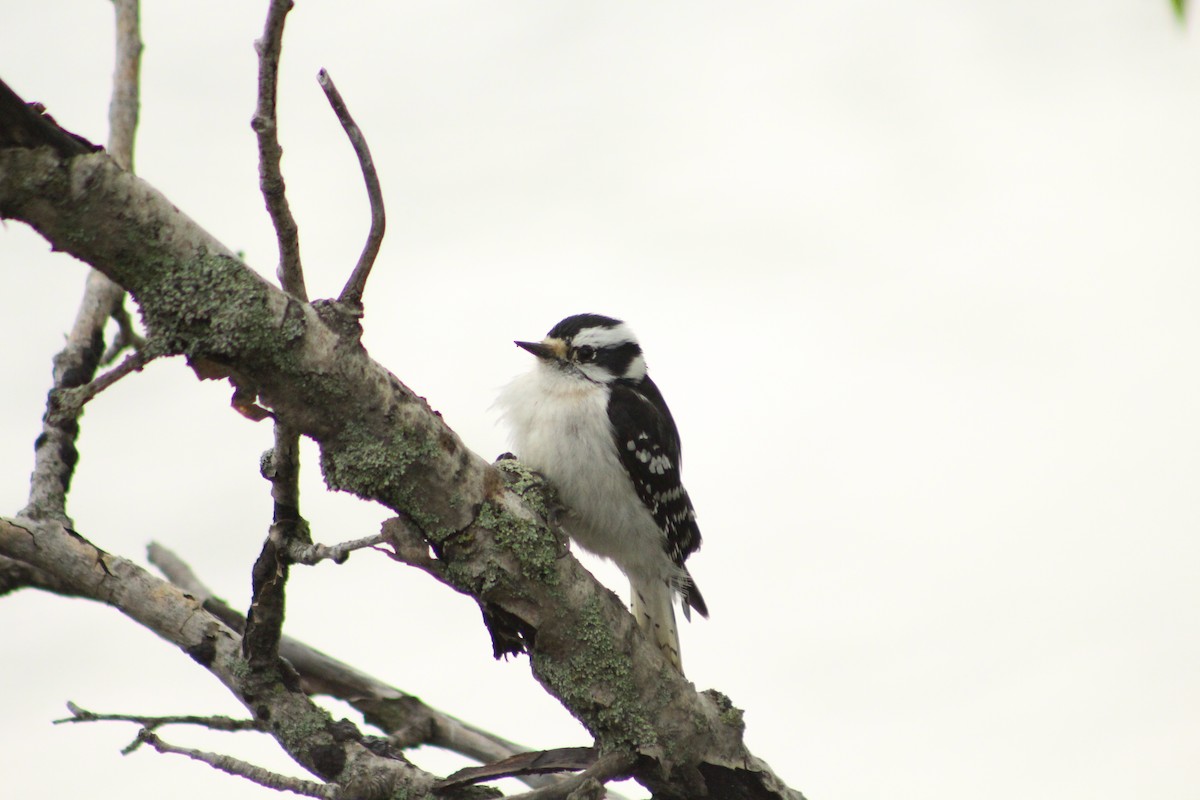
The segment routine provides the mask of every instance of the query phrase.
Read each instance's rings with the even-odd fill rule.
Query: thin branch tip
[[[278,276],[283,290],[304,302],[308,300],[303,274],[297,225],[285,195],[285,187],[280,165],[282,153],[277,134],[276,105],[279,62],[285,18],[293,6],[292,0],[273,0],[269,6],[262,37],[255,41],[255,50],[259,57],[258,96],[256,108],[250,124],[257,136],[259,152],[260,189],[276,232],[279,254]]]
[[[362,171],[370,206],[371,220],[370,229],[360,257],[351,275],[338,298],[340,304],[361,310],[365,285],[382,243],[386,227],[386,216],[380,181],[366,139],[352,117],[345,102],[327,70],[322,68],[318,71],[317,79],[354,149]]]

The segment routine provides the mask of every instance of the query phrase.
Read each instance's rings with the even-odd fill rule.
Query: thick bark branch
[[[366,721],[389,735],[391,743],[400,749],[426,744],[452,751],[483,763],[498,762],[529,749],[471,725],[425,704],[422,700],[284,634],[279,645],[279,654],[298,671],[305,692],[339,698],[362,712]],[[235,631],[243,630],[246,618],[215,595],[177,555],[160,544],[152,543],[148,548],[148,558],[170,582],[201,602],[204,608]],[[535,788],[556,782],[534,776],[523,780]],[[0,579],[5,573],[5,560],[0,557]],[[23,576],[27,573],[13,570],[15,575]],[[0,595],[4,589],[0,580]]]
[[[252,392],[282,420],[320,443],[322,468],[329,485],[384,504],[414,524],[439,557],[434,575],[478,601],[486,614],[516,631],[529,653],[534,674],[595,736],[601,750],[639,753],[632,775],[662,798],[799,798],[743,746],[741,713],[717,692],[698,693],[638,630],[623,604],[562,550],[537,506],[537,482],[509,461],[508,477],[468,450],[429,405],[368,357],[353,330],[339,335],[340,322],[270,286],[152,188],[99,154],[65,157],[49,148],[0,150],[0,216],[25,221],[56,245],[100,269],[129,290],[140,306],[151,337],[165,352],[183,354],[201,378],[229,378],[244,392]]]
[[[0,518],[0,554],[56,576],[65,591],[110,605],[180,649],[220,680],[297,762],[326,782],[336,782],[344,789],[368,798],[388,797],[393,790],[406,789],[419,796],[431,788],[436,778],[403,761],[375,755],[349,723],[335,721],[295,686],[277,676],[267,681],[248,667],[240,652],[240,637],[206,611],[196,599],[124,559],[104,552],[56,522]]]

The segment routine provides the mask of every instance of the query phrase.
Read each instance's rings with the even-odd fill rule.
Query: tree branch
[[[125,559],[108,554],[55,522],[0,518],[0,554],[56,575],[65,589],[79,596],[106,603],[180,649],[219,679],[296,762],[324,781],[337,784],[351,796],[380,800],[404,789],[420,797],[430,789],[437,778],[399,759],[375,754],[364,737],[348,721],[336,722],[297,688],[276,676],[267,679],[257,670],[248,670],[241,654],[241,637],[206,611],[197,600]]]
[[[360,164],[369,199],[371,214],[371,224],[366,243],[355,268],[338,298],[339,302],[351,308],[361,310],[365,284],[380,248],[385,231],[386,219],[380,182],[365,138],[353,119],[344,101],[327,71],[322,68],[318,74],[318,81],[353,147]]]
[[[55,725],[62,724],[81,723],[101,721],[116,721],[133,722],[148,730],[153,730],[166,725],[194,725],[218,731],[230,732],[251,731],[262,731],[261,725],[253,719],[238,719],[222,716],[201,716],[187,715],[165,716],[149,716],[118,714],[99,714],[82,708],[69,701],[67,707],[72,716],[52,721]]]
[[[252,572],[252,604],[247,614],[243,643],[244,653],[253,668],[275,669],[285,610],[285,589],[290,562],[289,550],[311,544],[306,521],[299,514],[299,433],[277,419],[274,424],[275,446],[263,459],[263,475],[272,483],[273,523]]]
[[[633,776],[661,798],[799,798],[744,746],[741,713],[717,691],[700,693],[671,667],[635,623],[622,602],[565,553],[546,522],[536,483],[514,461],[502,472],[468,450],[429,405],[368,356],[356,337],[340,336],[309,307],[270,286],[153,189],[100,155],[62,156],[53,150],[0,149],[0,216],[27,221],[53,243],[101,269],[130,290],[140,304],[150,333],[207,377],[225,377],[255,396],[279,418],[319,443],[326,484],[387,505],[403,516],[437,555],[439,579],[476,600],[486,614],[501,614],[528,651],[534,676],[590,730],[601,750],[639,753]],[[294,756],[307,765],[314,762],[307,744]],[[40,565],[26,549],[8,555]],[[323,742],[332,744],[333,733],[322,722]]]
[[[65,596],[74,596],[74,593],[68,591],[54,574],[34,567],[21,561],[4,556],[0,556],[0,597],[25,588],[34,588]]]
[[[628,753],[608,753],[598,759],[588,768],[551,786],[545,787],[513,797],[509,800],[593,800],[602,800],[606,795],[603,785],[611,780],[627,778],[636,760]]]
[[[258,138],[260,187],[277,236],[279,255],[277,276],[284,291],[305,302],[307,298],[300,255],[298,229],[286,197],[286,189],[280,166],[282,151],[278,138],[276,111],[278,71],[284,25],[288,13],[294,5],[292,0],[271,0],[262,37],[254,43],[259,57],[258,101],[251,125]]]
[[[27,506],[22,513],[35,517],[57,519],[72,524],[66,512],[66,498],[78,458],[76,446],[82,402],[66,413],[58,406],[59,393],[81,387],[90,382],[106,356],[103,334],[108,319],[120,311],[124,295],[124,289],[99,272],[90,271],[87,278],[84,296],[64,349],[54,358],[53,385],[48,395],[42,431],[35,445],[35,462]],[[138,119],[139,73],[142,44],[140,39],[138,0],[114,0],[116,39],[116,53],[109,113],[110,128],[108,150],[112,158],[126,170],[132,170],[134,141]]]
[[[61,425],[77,419],[80,415],[84,406],[100,393],[131,373],[140,371],[155,357],[146,348],[128,356],[121,364],[80,387],[53,389],[48,403],[47,419]]]
[[[314,565],[324,560],[331,560],[338,564],[344,563],[352,551],[368,548],[376,548],[387,543],[386,537],[381,533],[370,536],[344,542],[331,546],[318,543],[304,545],[298,544],[289,550],[289,558],[295,563],[307,565]]]
[[[140,62],[143,46],[140,36],[139,9],[139,0],[113,0],[116,18],[116,55],[113,78],[113,87],[109,110],[109,120],[110,130],[107,149],[110,155],[126,170],[133,171],[133,154],[139,114],[139,94]]]
[[[362,712],[367,722],[388,734],[395,747],[406,748],[426,744],[448,750],[482,763],[498,762],[528,749],[429,706],[420,699],[329,656],[285,634],[280,641],[280,655],[299,673],[303,690],[310,694],[323,694],[343,700]],[[175,553],[160,544],[152,543],[147,552],[150,563],[157,567],[170,582],[198,600],[203,607],[235,631],[243,629],[244,617],[214,594]],[[535,788],[555,783],[554,779],[528,776],[522,780]]]
[[[339,796],[338,787],[314,782],[279,774],[230,756],[171,745],[162,740],[149,728],[144,728],[139,732],[137,740],[125,749],[126,753],[132,752],[141,743],[147,743],[158,752],[183,755],[235,776],[244,778],[267,788],[279,791],[287,791],[310,797],[334,799]]]
[[[274,426],[275,445],[262,473],[272,483],[273,523],[252,572],[253,598],[246,620],[242,649],[252,668],[266,670],[276,666],[285,606],[285,591],[289,562],[287,552],[293,543],[308,541],[307,526],[299,512],[299,432],[276,418]],[[259,148],[260,187],[276,232],[279,249],[278,279],[284,291],[303,301],[307,299],[300,254],[297,227],[288,205],[280,164],[282,150],[279,144],[276,111],[279,62],[286,16],[293,6],[292,0],[271,0],[262,38],[255,43],[259,58],[258,103],[251,127],[256,131]]]

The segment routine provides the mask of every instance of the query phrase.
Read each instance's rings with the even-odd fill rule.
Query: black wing
[[[688,556],[700,547],[701,537],[693,506],[681,480],[681,446],[677,428],[662,395],[649,377],[635,384],[613,383],[607,410],[620,460],[631,478],[638,496],[665,534],[668,554],[682,568]],[[685,608],[690,605],[707,616],[703,600],[693,585],[683,589]]]

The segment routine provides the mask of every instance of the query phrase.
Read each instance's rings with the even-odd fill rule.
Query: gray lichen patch
[[[269,288],[235,258],[221,253],[210,253],[200,247],[192,259],[184,263],[162,264],[160,269],[150,270],[134,293],[148,328],[167,351],[192,357],[201,356],[222,360],[259,360],[266,356],[277,363],[288,351],[279,344],[304,335],[303,316],[295,316],[281,321],[272,307]]]
[[[482,505],[475,524],[490,533],[496,544],[513,554],[520,565],[522,574],[547,586],[556,586],[559,582],[556,564],[561,555],[558,541],[548,529],[517,503],[512,501],[507,496],[497,500],[488,500]]]
[[[523,499],[529,508],[546,520],[551,520],[560,506],[555,488],[542,475],[515,458],[501,458],[494,463],[495,468],[502,474],[509,488]]]
[[[643,750],[658,743],[655,728],[651,721],[656,709],[647,707],[640,696],[628,655],[619,648],[607,624],[598,599],[593,598],[587,603],[577,623],[571,627],[561,641],[555,643],[553,656],[539,644],[530,655],[536,673],[593,734],[602,749]]]
[[[355,422],[347,422],[334,442],[326,442],[321,451],[321,469],[329,489],[346,491],[367,499],[377,499],[396,511],[407,515],[431,538],[447,527],[437,515],[430,513],[414,492],[414,482],[407,473],[439,457],[442,452],[436,435],[428,428],[410,429],[392,425],[383,435]]]

